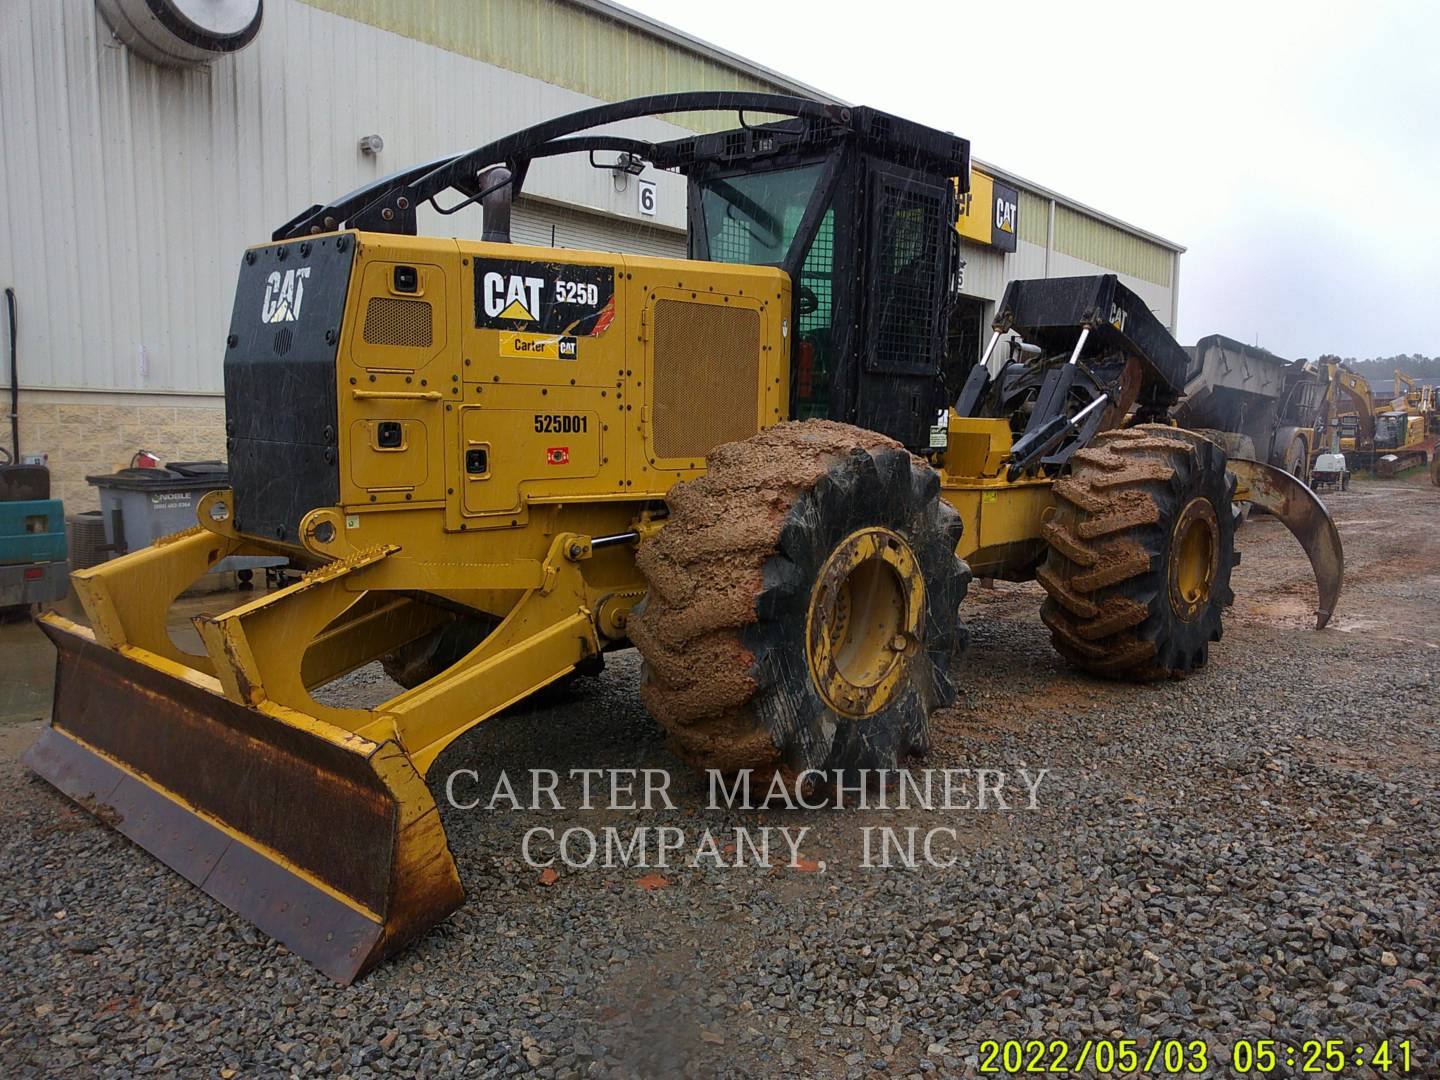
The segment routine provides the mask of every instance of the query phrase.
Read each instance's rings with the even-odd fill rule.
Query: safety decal
[[[552,447],[547,449],[547,464],[554,466],[569,465],[570,455],[569,447]]]

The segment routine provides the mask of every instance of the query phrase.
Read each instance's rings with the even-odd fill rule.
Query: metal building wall
[[[1163,286],[1128,273],[1119,272],[1118,276],[1123,283],[1144,300],[1159,321],[1169,329],[1172,323],[1173,295],[1168,286]],[[1115,268],[1102,266],[1058,251],[1052,251],[1050,258],[1050,276],[1054,277],[1088,275],[1117,272]]]
[[[1046,276],[1049,268],[1049,259],[1043,238],[1039,244],[1027,240],[1022,237],[1017,243],[1017,252],[1007,257],[1007,280],[1035,278],[1042,278]],[[1103,272],[1102,268],[1096,268],[1094,272]]]
[[[0,8],[0,278],[18,288],[26,386],[211,395],[220,388],[220,354],[238,253],[302,207],[425,157],[476,144],[526,123],[595,103],[588,95],[487,62],[490,56],[607,97],[692,85],[774,87],[596,15],[583,5],[532,0],[438,0],[422,6],[373,0],[270,0],[262,32],[252,48],[198,72],[161,69],[111,42],[91,0],[11,0]],[[619,192],[610,174],[556,159],[535,164],[528,187],[544,220],[559,222],[558,202],[595,209],[601,233],[626,217],[637,222],[636,251],[680,250],[669,230],[684,228],[684,185],[678,177],[650,172],[660,186],[660,214],[638,219],[634,182]],[[1062,205],[1056,208],[1055,252],[1166,288],[1170,251]],[[966,292],[997,299],[1007,279],[1033,272],[1023,244],[1046,243],[1049,200],[1021,189],[1021,251],[1007,258],[978,247],[968,250]],[[477,235],[478,213],[426,222],[435,231]],[[361,156],[356,140],[375,131],[387,140],[379,159]],[[655,120],[638,126],[659,138],[681,133],[681,128]],[[1147,294],[1168,324],[1169,300],[1153,287]],[[578,238],[591,215],[567,219]],[[449,41],[443,49],[419,38]]]
[[[1003,252],[962,238],[960,256],[964,263],[959,291],[965,295],[994,301],[999,299],[1008,280],[1014,276],[1009,265],[1010,260]]]
[[[1043,248],[1047,245],[1049,237],[1049,213],[1051,204],[1050,199],[1021,187],[1020,193],[1018,238],[1020,242],[1028,242]]]
[[[1037,234],[1033,227],[1027,229],[1025,203],[1021,207],[1020,233],[1015,252],[1007,254],[962,239],[961,256],[965,261],[961,294],[989,302],[986,317],[994,315],[994,306],[1010,280],[1116,273],[1122,282],[1138,294],[1166,328],[1173,328],[1176,305],[1171,273],[1177,253],[1146,241],[1154,251],[1147,255],[1151,262],[1142,264],[1148,276],[1141,276],[1128,270],[1136,261],[1126,262],[1124,250],[1113,252],[1102,246],[1093,260],[1075,256],[1056,247],[1047,251],[1044,232],[1049,202],[1037,199],[1040,208],[1031,207],[1031,216],[1039,219],[1039,243],[1024,238]],[[1110,230],[1115,228],[1095,219],[1088,219],[1100,238],[1106,235],[1099,227]],[[1149,275],[1159,276],[1156,263],[1163,263],[1167,280],[1163,283],[1152,280]],[[1056,206],[1057,214],[1066,207]],[[1104,261],[1111,253],[1116,257]]]
[[[632,221],[589,213],[527,197],[518,201],[512,210],[511,240],[518,244],[629,253],[658,257],[683,258],[687,256],[687,239],[684,231],[657,226],[637,225]]]
[[[1097,265],[1108,266],[1119,272],[1168,288],[1171,282],[1173,258],[1171,252],[1135,233],[1126,231],[1063,204],[1055,207],[1055,225],[1054,250]]]
[[[747,62],[709,47],[710,56],[676,47],[621,20],[632,14],[595,0],[432,0],[424,4],[377,0],[302,0],[313,6],[603,100],[613,100],[677,90],[749,90],[785,93],[812,91],[775,73],[740,70]],[[702,131],[731,126],[724,118],[693,115],[685,123]]]
[[[1173,331],[1178,315],[1178,259],[1183,249],[1076,205],[1072,205],[1053,193],[1025,188],[1024,182],[1011,177],[1020,189],[1019,220],[1017,251],[1005,257],[1005,280],[1113,273],[1142,298],[1165,326]]]
[[[179,394],[216,394],[220,388],[221,357],[239,254],[303,207],[419,160],[475,145],[521,126],[597,103],[576,92],[290,0],[268,1],[264,28],[253,47],[197,72],[159,68],[113,43],[90,0],[6,0],[0,11],[0,280],[18,290],[23,386]],[[534,167],[526,189],[535,196],[623,217],[637,214],[635,184],[618,192],[609,172],[548,160]],[[683,229],[685,196],[682,178],[649,172],[659,186],[659,214],[642,222]],[[479,236],[477,212],[421,221],[430,232]],[[651,138],[675,137],[685,130],[657,120],[637,122],[632,128]],[[386,148],[377,159],[359,154],[357,140],[370,132],[383,135]]]

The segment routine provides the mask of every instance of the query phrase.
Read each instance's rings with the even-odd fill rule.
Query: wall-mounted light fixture
[[[643,173],[645,166],[644,160],[638,156],[628,152],[621,152],[612,168],[617,175],[624,174],[634,176],[638,176]]]

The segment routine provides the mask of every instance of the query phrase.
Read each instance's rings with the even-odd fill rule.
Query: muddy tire
[[[961,518],[940,496],[938,473],[888,438],[840,423],[810,421],[778,425],[747,440],[718,447],[709,455],[705,477],[678,485],[669,493],[670,519],[658,536],[642,545],[637,561],[649,584],[648,597],[630,623],[631,638],[644,656],[641,700],[666,731],[675,754],[696,767],[724,771],[882,770],[928,748],[928,716],[955,698],[947,668],[966,639],[957,614],[971,575],[956,554]]]
[[[1253,439],[1248,435],[1211,429],[1195,428],[1190,430],[1195,434],[1201,435],[1220,446],[1228,458],[1257,459],[1257,454]],[[1237,505],[1237,526],[1246,523],[1253,513],[1265,514],[1264,510],[1258,510],[1249,500]]]
[[[1073,458],[1071,475],[1055,482],[1056,512],[1043,528],[1049,549],[1037,576],[1048,595],[1040,612],[1058,652],[1080,668],[1099,675],[1135,680],[1184,676],[1207,663],[1209,645],[1222,637],[1222,609],[1234,601],[1229,578],[1238,558],[1234,550],[1235,514],[1231,499],[1236,482],[1225,470],[1225,452],[1211,441],[1187,431],[1156,425],[1103,433]]]
[[[1303,439],[1296,437],[1292,441],[1286,452],[1282,469],[1308,485],[1310,478],[1309,464],[1310,460],[1306,444]]]

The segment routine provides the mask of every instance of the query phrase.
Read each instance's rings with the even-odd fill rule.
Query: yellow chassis
[[[102,806],[114,825],[204,889],[338,979],[349,981],[451,911],[462,895],[433,799],[423,779],[445,747],[466,731],[626,639],[626,619],[645,592],[633,545],[664,526],[630,495],[576,504],[535,505],[512,527],[485,531],[485,562],[474,562],[474,538],[440,528],[439,510],[415,508],[373,511],[357,529],[337,507],[312,511],[300,525],[303,548],[259,541],[231,528],[232,493],[212,492],[197,506],[198,526],[71,577],[91,626],[47,614],[40,621],[61,651],[52,724],[26,758],[31,766],[81,803]],[[940,469],[942,494],[964,518],[959,552],[980,576],[1028,578],[1043,555],[1042,527],[1053,505],[1049,480],[1002,478],[1011,437],[1005,420],[952,418]],[[367,709],[321,704],[310,692],[426,633],[448,615],[421,595],[463,604],[501,617],[497,628],[466,657],[428,681]],[[194,619],[205,653],[185,653],[170,639],[166,618],[174,599],[226,556],[278,552],[316,564],[299,581],[219,614]],[[1327,515],[1302,484],[1264,465],[1236,461],[1237,497],[1256,501],[1281,516],[1303,542],[1321,580],[1323,625],[1339,588],[1339,545]],[[421,537],[414,554],[385,537]]]
[[[315,510],[302,526],[308,556],[328,559],[297,582],[229,610],[194,620],[206,653],[184,653],[171,641],[165,619],[174,600],[219,561],[231,555],[295,553],[293,549],[238,534],[226,526],[230,493],[210,492],[197,507],[201,524],[140,551],[71,575],[98,646],[133,654],[176,678],[206,677],[227,700],[252,709],[270,702],[374,742],[395,741],[422,775],[453,739],[625,638],[625,617],[645,590],[628,547],[595,551],[589,533],[550,528],[567,515],[563,512],[485,536],[494,554],[485,562],[407,558],[402,544],[355,547],[341,539],[355,533],[333,528],[329,545],[314,539],[337,510]],[[1010,443],[1005,421],[954,419],[951,430],[958,437],[942,471],[942,495],[960,511],[966,526],[958,553],[985,577],[1021,573],[1041,552],[1040,526],[1051,501],[1048,480],[1032,478],[1009,483],[997,475]],[[442,610],[409,597],[418,592],[510,602],[501,624],[481,645],[442,676],[368,709],[318,703],[309,692],[423,634],[444,617]],[[617,529],[643,538],[664,524],[643,514],[633,519],[610,518]],[[963,476],[949,471],[952,462],[997,474]],[[396,511],[409,531],[418,529],[417,512]],[[69,631],[74,625],[52,613],[41,618]],[[543,558],[531,555],[537,542],[545,545]]]

